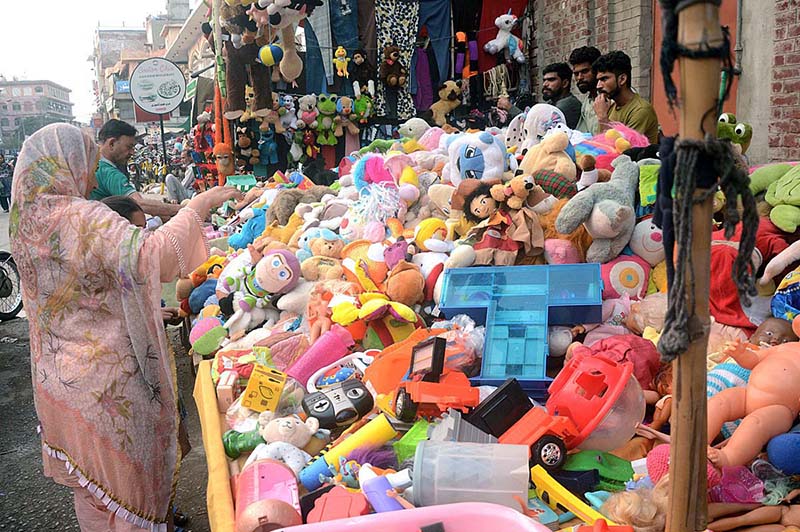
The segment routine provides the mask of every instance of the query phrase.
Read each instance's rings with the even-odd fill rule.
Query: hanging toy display
[[[506,60],[514,60],[521,64],[526,61],[521,39],[512,34],[511,32],[518,22],[518,18],[509,11],[509,12],[496,18],[495,23],[498,29],[498,34],[494,39],[485,44],[484,49],[487,53],[495,55],[501,52],[505,53]]]
[[[336,121],[335,136],[339,137],[343,136],[346,132],[354,135],[358,135],[360,129],[353,122],[356,118],[353,99],[345,96],[341,96],[336,103],[336,107],[338,115]]]
[[[390,45],[384,48],[384,60],[381,65],[380,74],[380,80],[387,88],[398,89],[404,85],[407,79],[408,73],[407,69],[400,61],[400,48],[394,45]]]
[[[374,111],[373,99],[374,95],[374,84],[370,81],[365,90],[359,87],[359,82],[357,81],[353,84],[356,96],[354,103],[355,119],[361,124],[366,124],[373,115]]]
[[[349,78],[348,65],[351,60],[347,57],[347,53],[346,49],[342,46],[338,46],[334,53],[333,63],[336,68],[337,76],[347,78]]]
[[[334,122],[337,114],[337,95],[333,94],[329,95],[321,94],[317,99],[317,109],[319,113],[317,120],[317,142],[321,145],[336,145],[337,141],[334,134],[335,124]]]
[[[374,82],[375,69],[370,63],[366,51],[362,49],[354,51],[352,59],[349,64],[349,76],[354,80],[354,84],[357,83],[362,91],[365,91],[370,82]]]

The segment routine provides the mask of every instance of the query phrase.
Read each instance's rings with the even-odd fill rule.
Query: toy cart
[[[573,439],[579,432],[573,421],[567,417],[550,415],[546,410],[540,407],[535,407],[530,410],[504,434],[499,439],[500,444],[520,444],[528,446],[530,450],[530,466],[540,465],[548,470],[560,469],[567,457],[567,446],[565,442]]]
[[[456,370],[446,370],[444,366],[446,343],[444,338],[434,337],[417,344],[413,349],[408,379],[400,384],[393,403],[396,417],[404,422],[413,422],[418,415],[424,417],[437,417],[449,408],[466,412],[480,402],[479,391],[471,386],[470,382],[464,373]]]

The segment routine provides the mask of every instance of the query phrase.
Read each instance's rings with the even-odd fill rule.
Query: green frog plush
[[[337,140],[334,134],[335,128],[335,120],[337,113],[337,96],[334,94],[328,95],[322,94],[317,97],[317,108],[319,112],[317,130],[318,135],[317,140],[318,144],[323,145],[336,145]]]

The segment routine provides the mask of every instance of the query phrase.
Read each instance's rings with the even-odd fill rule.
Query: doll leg
[[[763,505],[756,503],[709,503],[707,512],[709,520],[713,521],[724,517],[751,511],[762,507]]]
[[[708,400],[707,417],[708,441],[712,442],[719,434],[724,423],[730,421],[734,421],[745,416],[746,412],[746,388],[742,387],[736,387],[724,390]]]
[[[787,432],[793,425],[794,415],[788,408],[782,405],[772,405],[758,409],[744,417],[741,424],[735,431],[726,446],[722,449],[709,449],[708,457],[715,466],[720,467],[731,465],[744,465],[757,456],[767,442],[773,437]]]
[[[782,508],[778,506],[764,506],[755,509],[742,515],[733,517],[728,517],[714,521],[708,524],[708,528],[716,532],[723,532],[736,529],[744,526],[776,524],[780,522],[782,515]],[[758,530],[767,530],[767,527],[758,527]],[[778,525],[778,530],[782,530],[782,525]]]

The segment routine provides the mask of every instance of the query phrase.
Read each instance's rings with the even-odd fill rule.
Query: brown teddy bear
[[[508,183],[495,185],[491,187],[490,192],[492,197],[499,202],[505,202],[508,208],[514,210],[518,210],[522,208],[529,195],[534,188],[535,184],[533,177],[528,175],[519,175],[511,179]]]
[[[295,209],[300,203],[316,203],[320,202],[323,196],[327,194],[335,196],[336,192],[327,186],[315,185],[306,190],[292,189],[285,189],[278,193],[266,213],[266,223],[270,224],[276,220],[278,221],[279,225],[286,225]]]
[[[381,65],[380,74],[380,79],[385,86],[395,88],[405,85],[408,74],[407,70],[400,61],[400,48],[394,45],[389,45],[384,48],[384,60]]]
[[[456,81],[448,80],[440,87],[438,92],[439,100],[431,105],[430,109],[433,116],[433,120],[437,126],[441,127],[445,125],[447,121],[447,115],[457,108],[461,103],[462,92],[461,85],[461,81]]]
[[[345,245],[345,241],[339,238],[331,240],[322,237],[314,238],[309,241],[309,248],[313,255],[312,257],[305,260],[301,263],[301,269],[303,276],[307,281],[328,280],[339,279],[343,276],[344,272],[341,261],[341,253]]]

